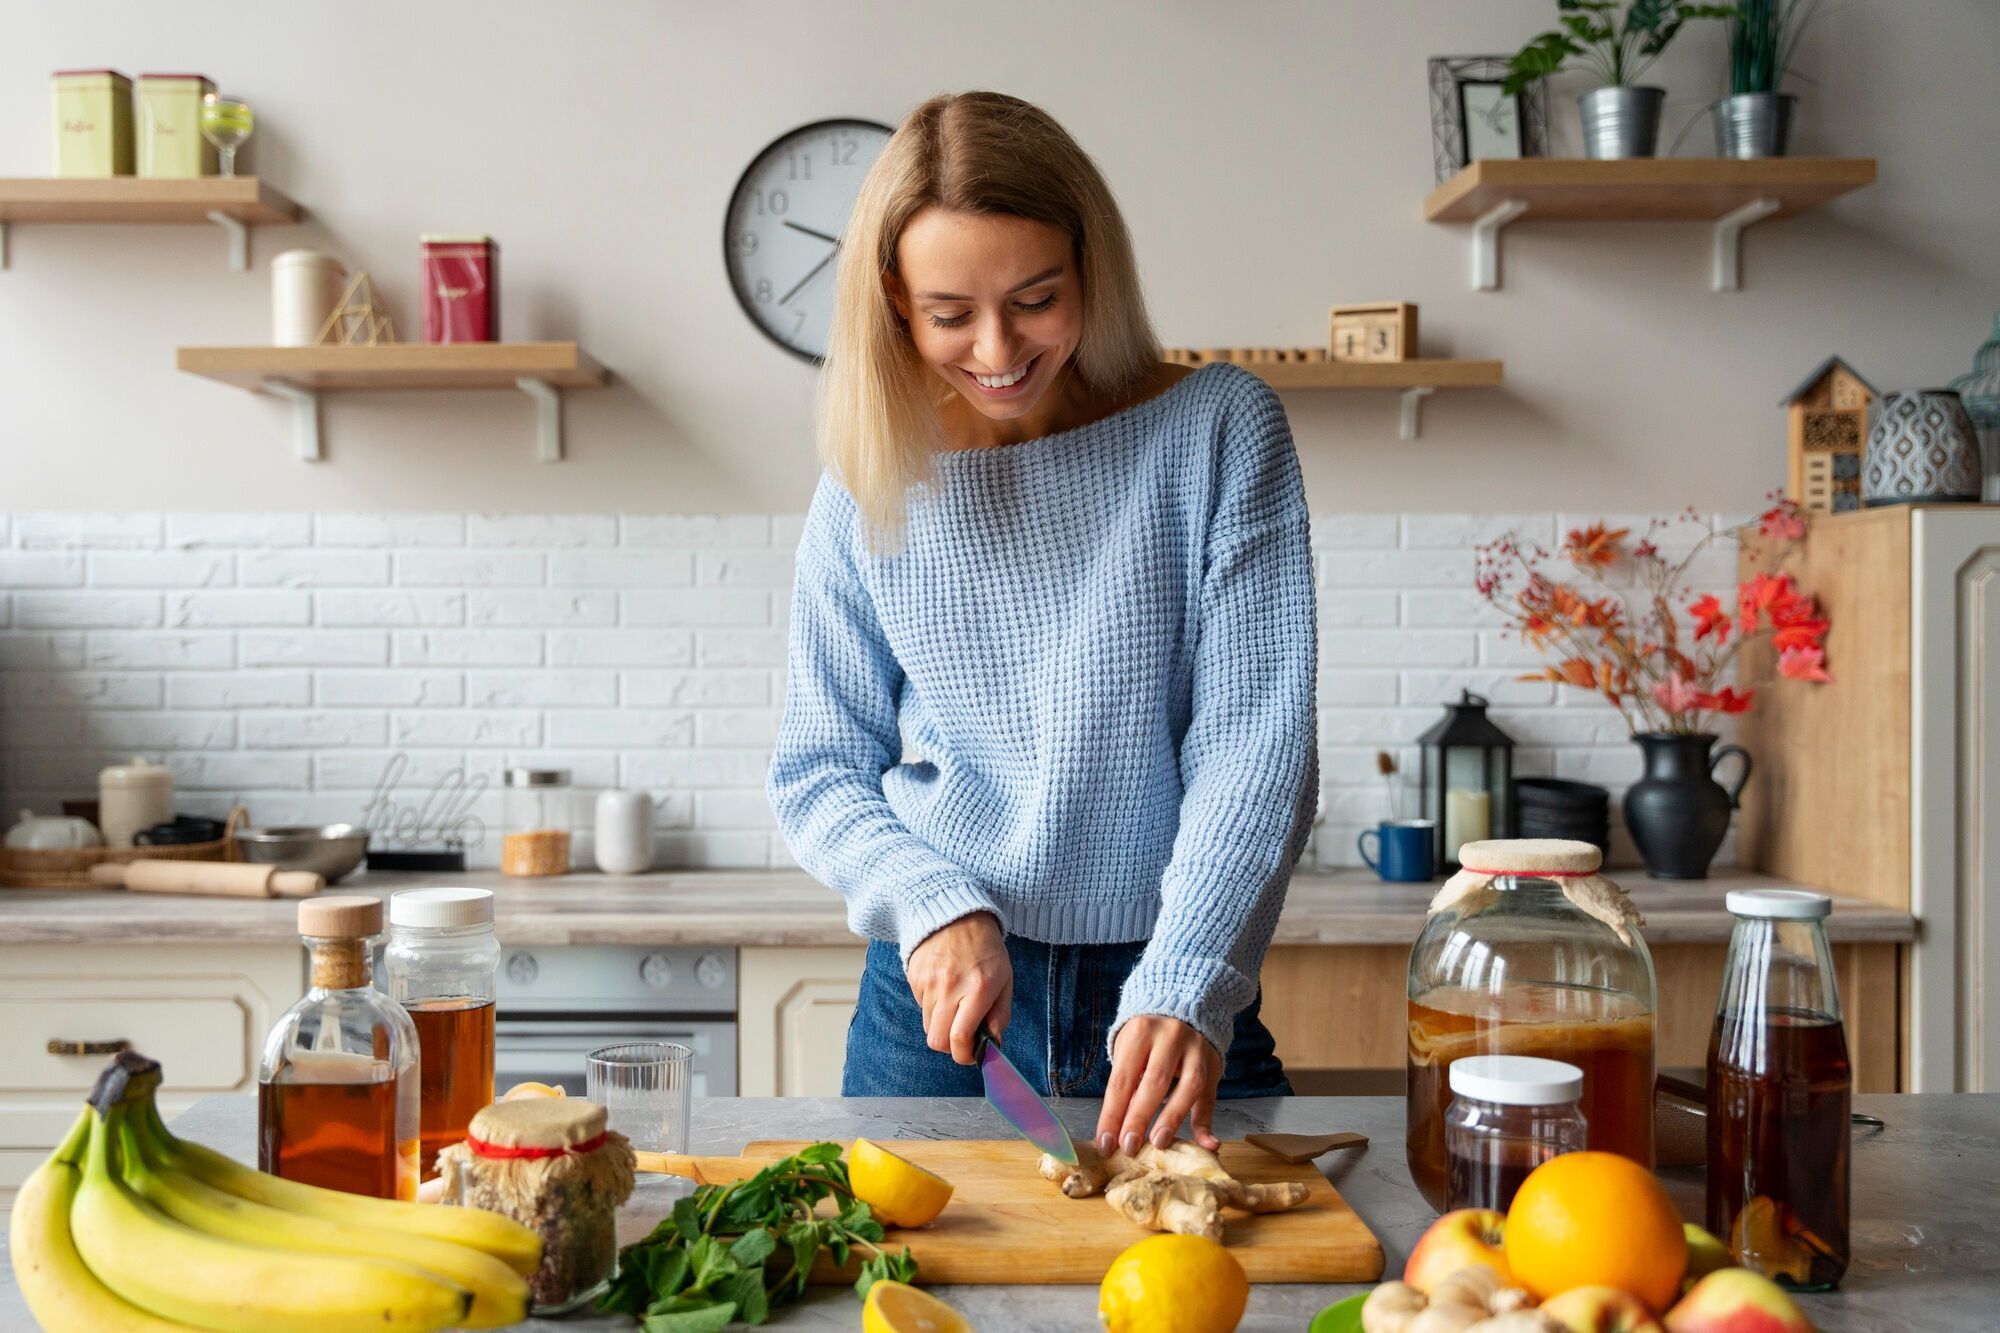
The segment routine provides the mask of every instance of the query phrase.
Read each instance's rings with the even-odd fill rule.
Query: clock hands
[[[837,253],[837,249],[831,251],[790,289],[780,300],[779,305],[788,304],[793,297],[830,263]]]
[[[784,226],[836,245],[840,243],[840,238],[787,219],[783,221]]]

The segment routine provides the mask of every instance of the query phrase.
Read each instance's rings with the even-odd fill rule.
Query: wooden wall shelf
[[[1767,218],[1792,216],[1874,182],[1877,162],[1872,158],[1799,157],[1756,159],[1533,159],[1473,161],[1430,193],[1423,208],[1426,221],[1465,222],[1473,225],[1472,286],[1483,291],[1499,287],[1498,233],[1518,218],[1605,221],[1681,220],[1713,223],[1713,285],[1716,290],[1740,289],[1740,235],[1745,227]]]
[[[1399,438],[1412,441],[1420,435],[1419,413],[1422,400],[1439,388],[1497,387],[1503,381],[1503,361],[1418,358],[1394,362],[1256,359],[1261,351],[1281,352],[1296,357],[1300,349],[1232,349],[1237,355],[1213,356],[1194,350],[1175,350],[1169,358],[1188,365],[1221,360],[1242,367],[1280,391],[1346,390],[1401,390]]]
[[[544,342],[285,347],[268,346],[184,347],[177,350],[177,369],[237,387],[284,397],[294,404],[298,456],[315,461],[322,457],[318,421],[318,397],[323,392],[518,388],[535,400],[538,411],[538,458],[552,462],[563,458],[559,391],[603,386],[609,377],[604,368],[573,342]]]
[[[237,272],[248,269],[248,229],[253,226],[295,224],[304,212],[300,206],[256,176],[216,177],[161,179],[130,177],[92,178],[0,178],[0,268],[6,267],[6,231],[12,223],[57,224],[220,225],[230,241],[230,267]]]

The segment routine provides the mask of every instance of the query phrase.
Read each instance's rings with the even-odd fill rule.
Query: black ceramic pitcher
[[[1654,732],[1633,735],[1644,756],[1645,775],[1628,790],[1622,803],[1626,825],[1650,875],[1663,879],[1705,879],[1712,859],[1726,835],[1737,799],[1751,772],[1751,758],[1743,748],[1732,744],[1714,748],[1717,737],[1711,734],[1680,735]],[[1712,769],[1733,754],[1743,761],[1733,785],[1726,788],[1712,777]]]

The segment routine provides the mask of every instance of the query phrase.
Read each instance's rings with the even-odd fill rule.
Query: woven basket
[[[247,810],[239,804],[230,811],[222,838],[213,841],[175,845],[24,850],[0,848],[0,888],[85,889],[96,887],[89,876],[92,866],[105,863],[128,863],[136,860],[217,861],[243,861],[237,830],[247,821]]]

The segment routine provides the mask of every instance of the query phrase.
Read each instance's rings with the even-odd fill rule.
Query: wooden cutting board
[[[951,1181],[956,1190],[946,1211],[928,1227],[888,1232],[889,1244],[910,1246],[926,1283],[1098,1284],[1115,1256],[1151,1233],[1114,1211],[1101,1197],[1070,1199],[1036,1173],[1040,1153],[1025,1141],[918,1140],[885,1142],[885,1147]],[[1245,1182],[1301,1180],[1310,1189],[1306,1202],[1287,1213],[1261,1215],[1227,1213],[1224,1241],[1253,1282],[1373,1282],[1383,1273],[1383,1253],[1374,1235],[1312,1164],[1287,1164],[1241,1142],[1225,1142],[1219,1154],[1227,1170]],[[741,1158],[688,1158],[710,1184],[740,1178],[807,1145],[802,1141],[759,1141],[747,1145]],[[852,1265],[844,1274],[822,1257],[814,1282],[852,1281]]]

